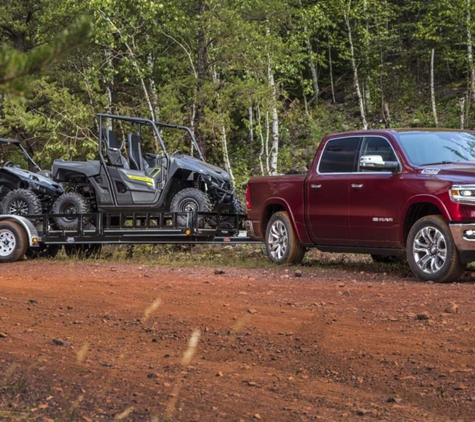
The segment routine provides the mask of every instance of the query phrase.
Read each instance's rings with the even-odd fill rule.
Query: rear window
[[[328,141],[322,154],[318,169],[319,173],[350,173],[356,171],[356,159],[358,146],[361,138],[359,137],[350,137],[348,138],[336,139]]]

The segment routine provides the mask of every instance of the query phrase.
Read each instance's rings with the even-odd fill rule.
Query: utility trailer
[[[138,212],[134,213],[99,213],[77,214],[49,214],[24,216],[10,215],[0,215],[0,263],[17,261],[23,258],[25,254],[30,257],[41,256],[40,251],[45,256],[54,256],[63,245],[68,256],[76,255],[87,257],[98,254],[102,245],[109,244],[178,244],[182,245],[256,243],[260,242],[244,235],[243,226],[245,215],[239,214],[229,214],[190,212]],[[57,217],[76,219],[79,223],[77,229],[68,230],[58,229],[54,222]],[[211,221],[209,225],[202,221]]]

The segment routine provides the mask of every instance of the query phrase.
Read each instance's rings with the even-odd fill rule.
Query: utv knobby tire
[[[34,215],[42,213],[42,207],[41,202],[35,193],[27,189],[15,189],[6,194],[1,203],[2,214],[25,215]]]
[[[179,227],[191,227],[191,220],[190,222],[191,215],[185,215],[184,213],[206,212],[210,212],[212,208],[211,201],[209,195],[195,188],[188,188],[180,191],[174,196],[171,202],[170,209],[171,212],[180,213],[177,217],[177,223]],[[205,216],[197,216],[197,227],[204,226]]]
[[[420,279],[424,281],[432,281],[442,283],[455,281],[462,275],[466,267],[460,260],[459,254],[449,228],[441,215],[429,215],[418,220],[411,228],[408,235],[406,248],[407,254],[407,259],[413,273]]]
[[[71,214],[71,218],[67,216],[63,217],[54,217],[54,221],[60,229],[67,230],[76,230],[79,226],[79,219],[77,214],[86,214],[90,212],[89,204],[85,197],[78,193],[74,192],[70,192],[60,195],[53,205],[52,210],[52,214]],[[84,216],[83,221],[83,227],[88,223],[88,219]]]
[[[0,262],[2,263],[18,261],[24,257],[28,244],[28,240],[26,232],[20,225],[15,222],[9,221],[2,221],[0,224]]]
[[[277,264],[298,264],[303,260],[306,250],[302,245],[297,237],[287,212],[283,211],[273,214],[266,228],[265,241],[267,254],[270,261]]]
[[[243,206],[241,202],[237,197],[233,196],[232,201],[226,206],[220,209],[219,208],[220,216],[211,216],[208,220],[209,224],[213,227],[217,227],[219,221],[219,229],[226,230],[230,231],[234,229],[235,232],[231,234],[239,234],[239,220],[237,220],[235,216],[220,215],[223,214],[231,214],[240,215],[245,214]],[[213,212],[217,212],[216,208]]]

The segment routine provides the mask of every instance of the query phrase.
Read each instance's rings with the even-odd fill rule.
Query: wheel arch
[[[408,235],[411,228],[420,218],[430,215],[441,215],[446,221],[450,220],[450,215],[443,202],[436,198],[432,197],[425,197],[421,196],[407,203],[405,208],[403,229],[401,242],[405,245],[407,240]]]
[[[31,221],[21,216],[13,215],[0,215],[0,222],[10,221],[15,223],[24,229],[27,235],[28,241],[28,246],[33,246],[37,245],[39,241],[38,232],[36,228]]]

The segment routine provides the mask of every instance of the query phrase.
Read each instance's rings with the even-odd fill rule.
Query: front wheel
[[[180,191],[174,196],[171,202],[170,208],[170,212],[181,213],[177,215],[177,223],[179,227],[190,227],[189,216],[184,213],[195,213],[199,212],[206,213],[211,211],[211,202],[208,194],[195,188],[188,188]],[[198,216],[198,226],[204,226],[205,216]]]
[[[297,264],[302,261],[306,251],[300,242],[296,235],[287,212],[282,211],[274,214],[271,218],[267,226],[265,238],[265,243],[268,257],[273,263],[280,264],[290,263],[291,264]]]
[[[54,221],[60,229],[67,230],[76,230],[79,226],[79,219],[77,214],[86,214],[90,212],[88,201],[81,194],[74,192],[70,192],[60,195],[53,205],[52,210],[52,214],[62,214],[65,216],[58,217],[54,217]],[[83,218],[83,224],[87,225],[87,218]]]
[[[27,189],[15,189],[6,194],[1,203],[1,208],[3,213],[5,214],[22,215],[20,216],[41,214],[42,210],[42,205],[37,195],[33,192]]]
[[[432,215],[421,218],[413,225],[408,236],[406,249],[408,262],[414,274],[420,279],[424,281],[445,282],[451,282],[456,280],[462,275],[465,270],[466,265],[461,262],[452,235],[448,226],[442,217],[438,215]]]

